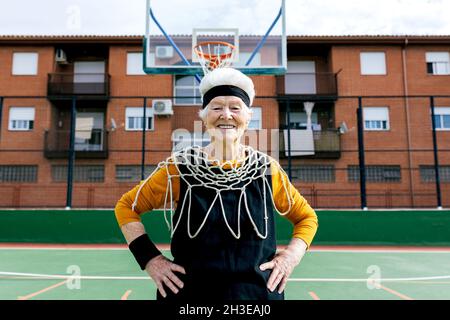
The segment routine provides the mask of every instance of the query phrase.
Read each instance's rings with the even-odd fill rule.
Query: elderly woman
[[[295,266],[299,263],[310,245],[318,227],[317,217],[314,211],[289,181],[285,173],[276,160],[240,142],[251,118],[251,107],[255,94],[253,83],[250,78],[233,68],[218,68],[207,74],[203,79],[200,86],[204,106],[199,114],[211,138],[211,143],[205,147],[193,146],[172,154],[167,160],[160,162],[157,169],[144,181],[122,196],[115,208],[116,217],[131,251],[142,269],[150,275],[158,288],[157,298],[163,300],[283,300],[286,283]],[[162,255],[150,239],[141,221],[140,215],[155,208],[164,208],[164,213],[170,205],[170,219],[166,218],[171,232],[171,250],[173,261]],[[290,220],[294,227],[292,239],[286,249],[276,252],[275,212]]]

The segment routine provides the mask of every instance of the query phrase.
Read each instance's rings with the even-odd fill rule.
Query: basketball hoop
[[[232,63],[234,59],[235,46],[229,43],[220,41],[205,41],[207,42],[202,42],[196,45],[193,49],[197,56],[205,74],[205,75],[213,70],[217,68],[229,67]]]

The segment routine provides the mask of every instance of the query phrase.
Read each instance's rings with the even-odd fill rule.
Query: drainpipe
[[[292,181],[292,165],[291,146],[291,140],[290,121],[290,99],[289,97],[286,104],[287,120],[287,132],[288,152],[288,176],[290,181]]]
[[[144,97],[143,102],[143,116],[142,127],[143,125],[142,132],[142,141],[141,160],[141,180],[145,180],[145,163],[146,143],[146,120],[147,122],[146,115],[147,101],[147,97]]]
[[[409,93],[408,88],[408,78],[406,58],[406,48],[408,44],[408,39],[406,36],[402,50],[402,69],[404,94],[405,98],[404,97],[406,120],[407,142],[408,157],[409,177],[410,199],[412,207],[415,207],[414,198],[413,179],[412,162],[411,141],[410,130],[409,125],[410,121],[409,108],[409,99],[408,97]]]

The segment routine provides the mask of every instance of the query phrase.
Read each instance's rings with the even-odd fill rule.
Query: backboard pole
[[[165,37],[173,47],[177,53],[186,65],[190,66],[191,64],[186,58],[173,40],[170,35],[166,33],[166,32],[162,27],[154,15],[152,9],[151,10],[150,0],[147,0],[147,15],[146,19],[147,23],[146,29],[147,43],[147,52],[146,54],[148,59],[150,59],[150,32],[148,16],[150,16]],[[200,83],[201,79],[199,75],[197,73],[195,76],[198,82]]]
[[[259,51],[264,44],[266,42],[267,38],[278,21],[283,14],[284,12],[284,0],[282,0],[282,5],[276,17],[271,25],[268,30],[258,44],[255,49],[252,53],[245,65],[248,66],[252,61],[255,56]],[[282,41],[283,41],[285,33],[285,24],[283,24],[283,32]],[[285,22],[285,19],[283,19],[283,22]]]
[[[282,0],[281,11],[282,9],[282,49],[281,47],[282,53],[282,64],[287,70],[287,43],[286,24],[286,9],[285,0]]]
[[[147,0],[146,5],[146,28],[145,33],[146,49],[147,47],[145,54],[144,66],[147,67],[147,64],[150,60],[150,18],[149,20],[150,14],[150,0]]]

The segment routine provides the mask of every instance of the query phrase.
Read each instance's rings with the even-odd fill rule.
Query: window
[[[93,92],[87,91],[86,87],[93,86],[94,83],[99,83],[101,84],[105,82],[105,61],[74,61],[73,68],[74,73],[73,78],[74,83],[81,84],[74,87],[76,93],[95,93],[98,91],[94,90]],[[89,84],[87,85],[80,85],[82,84]],[[102,86],[98,87],[102,89]]]
[[[435,107],[435,117],[434,115],[435,121],[435,126],[437,130],[450,130],[450,107]]]
[[[143,56],[142,52],[131,52],[127,53],[127,67],[126,74],[129,75],[145,75],[145,73],[143,70]]]
[[[37,177],[38,165],[0,165],[0,182],[37,182]]]
[[[436,181],[435,176],[435,169],[433,165],[420,165],[419,168],[421,180],[423,182],[434,182]],[[439,177],[441,182],[450,182],[450,165],[446,165],[442,166],[439,166]]]
[[[287,62],[287,72],[284,77],[285,94],[317,94],[317,85],[315,61],[291,61],[293,60]]]
[[[37,75],[38,69],[38,53],[34,52],[17,52],[13,54],[12,73],[14,75]]]
[[[143,107],[126,107],[126,131],[138,131],[143,129],[142,123],[143,117]],[[146,130],[153,130],[154,126],[153,109],[151,108],[146,108]]]
[[[401,169],[399,165],[370,165],[366,167],[366,182],[401,182]],[[350,165],[348,168],[348,180],[351,182],[358,182],[360,178],[359,170],[359,166],[354,165]]]
[[[127,52],[127,69],[126,74],[129,75],[141,75],[145,74],[143,70],[143,54],[141,53],[133,53],[129,52],[128,54]]]
[[[119,182],[137,182],[141,180],[141,165],[116,165],[116,180]],[[144,176],[147,177],[155,170],[156,166],[152,165],[146,165],[144,169]]]
[[[126,70],[127,75],[146,75],[146,74],[143,70],[143,53],[141,52],[131,52],[127,53],[127,72]],[[154,65],[155,56],[152,52],[150,55],[150,62],[147,62],[147,65],[151,64]]]
[[[175,84],[174,93],[175,99],[174,104],[183,105],[190,105],[201,104],[201,97],[199,89],[199,84],[194,76],[183,76],[177,75],[179,76],[175,76]]]
[[[364,125],[364,129],[370,131],[378,131],[389,130],[389,111],[388,107],[364,107],[363,110]]]
[[[104,135],[104,113],[100,112],[86,112],[82,111],[76,113],[75,128],[75,147],[74,145],[76,151],[103,151]]]
[[[11,107],[9,110],[9,130],[18,131],[23,131],[32,130],[34,127],[35,107]]]
[[[75,165],[73,175],[74,182],[104,182],[104,165]],[[67,182],[68,172],[67,165],[52,165],[52,178],[54,182]]]
[[[361,72],[362,75],[386,75],[386,69],[385,52],[360,52]]]
[[[251,107],[252,112],[253,111],[250,122],[248,126],[248,129],[253,130],[258,130],[262,129],[262,108],[260,107]]]
[[[174,130],[172,137],[173,147],[173,151],[178,151],[190,146],[199,146],[203,147],[208,145],[211,141],[209,136],[207,132],[202,133],[200,132],[188,132],[185,130]]]
[[[292,181],[311,182],[335,182],[335,169],[333,165],[296,165],[291,167]],[[288,168],[284,166],[284,170],[288,173]]]
[[[450,73],[450,66],[449,68],[450,61],[449,52],[427,52],[426,55],[427,72],[428,74],[439,75],[449,75]]]
[[[289,118],[290,128],[293,129],[300,129],[304,130],[307,129],[307,116],[306,112],[290,112],[289,114]],[[311,125],[313,130],[321,130],[321,127],[319,123],[318,125],[318,113],[316,112],[312,112],[311,117]],[[288,116],[286,112],[286,124],[288,121]]]

